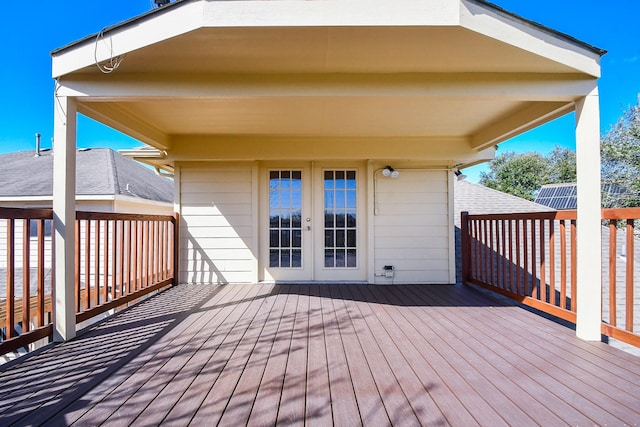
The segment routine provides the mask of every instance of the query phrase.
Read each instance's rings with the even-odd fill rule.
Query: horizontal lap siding
[[[182,166],[180,175],[181,225],[181,245],[180,249],[181,281],[192,283],[248,283],[256,281],[257,262],[254,250],[255,238],[253,234],[253,213],[256,208],[253,204],[253,177],[251,165],[229,166],[211,164],[211,166]]]
[[[376,276],[376,283],[449,283],[449,244],[448,199],[448,174],[444,171],[403,170],[398,178],[394,179],[377,176],[376,196],[377,214],[374,218],[374,251],[375,272],[380,274],[385,265],[393,265],[395,272],[394,280]]]

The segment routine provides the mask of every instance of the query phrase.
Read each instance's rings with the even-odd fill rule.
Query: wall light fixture
[[[392,167],[388,165],[382,170],[382,175],[386,177],[390,177],[394,179],[398,177],[399,176],[399,172],[397,171]]]

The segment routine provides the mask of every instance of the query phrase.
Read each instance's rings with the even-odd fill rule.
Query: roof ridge
[[[115,154],[114,156],[115,150],[108,148],[106,148],[109,158],[109,165],[111,169],[111,174],[109,174],[109,179],[113,179],[112,186],[115,195],[123,194],[121,192],[118,176],[118,169],[116,165]]]

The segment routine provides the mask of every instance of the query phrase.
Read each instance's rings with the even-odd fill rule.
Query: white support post
[[[602,301],[601,225],[600,133],[599,98],[596,84],[591,93],[576,102],[576,144],[577,166],[577,301],[577,314],[576,333],[579,338],[589,341],[601,341]]]
[[[55,235],[55,282],[54,327],[54,341],[59,342],[74,338],[76,334],[75,309],[74,299],[75,293],[75,225],[76,208],[75,203],[76,139],[76,126],[77,106],[74,98],[56,96],[54,100],[55,104],[54,123],[54,141],[53,145],[54,165],[53,188],[53,211]]]

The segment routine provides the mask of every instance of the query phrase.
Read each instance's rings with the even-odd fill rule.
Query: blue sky
[[[124,20],[148,11],[151,7],[152,0],[113,0],[106,2],[65,0],[56,2],[4,2],[0,36],[2,41],[0,74],[4,93],[0,118],[0,153],[13,151],[33,149],[35,132],[41,133],[44,147],[49,146],[53,131],[53,81],[50,76],[50,51]],[[640,0],[616,0],[609,2],[598,0],[492,0],[496,5],[608,51],[602,60],[602,77],[600,81],[601,129],[603,134],[615,123],[625,109],[637,103],[640,90]],[[571,114],[500,145],[500,151],[536,151],[547,153],[557,144],[575,149],[574,118]],[[136,141],[81,117],[78,125],[79,147],[111,147],[115,149],[131,148],[140,144]],[[464,170],[469,180],[476,181],[481,170],[486,170],[486,165]]]

